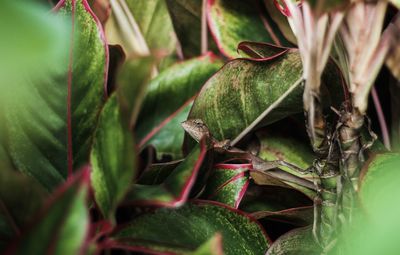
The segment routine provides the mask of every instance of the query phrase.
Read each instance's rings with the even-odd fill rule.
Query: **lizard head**
[[[204,122],[200,119],[190,119],[181,123],[182,126],[185,131],[194,139],[198,142],[205,136],[206,136],[210,137],[210,133],[208,128]]]

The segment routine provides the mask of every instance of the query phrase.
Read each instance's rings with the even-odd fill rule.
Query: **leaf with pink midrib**
[[[65,183],[57,189],[51,198],[38,215],[32,218],[30,223],[22,230],[22,234],[9,244],[8,248],[4,251],[6,255],[16,254],[77,254],[85,249],[87,243],[89,231],[89,214],[86,202],[89,186],[89,171],[86,167],[83,171],[73,176]]]
[[[69,48],[60,49],[60,63],[64,63],[63,68],[51,67],[43,67],[44,73],[40,78],[32,79],[26,76],[26,81],[29,85],[30,89],[16,96],[15,100],[24,100],[25,105],[17,105],[7,112],[7,122],[9,134],[9,143],[11,158],[18,169],[36,178],[42,185],[51,190],[66,179],[76,169],[87,161],[92,135],[97,122],[99,112],[104,102],[108,65],[108,49],[100,23],[91,10],[86,0],[63,0],[58,3],[54,10],[53,15],[57,15],[70,25],[70,30],[64,32],[69,35],[70,43]]]

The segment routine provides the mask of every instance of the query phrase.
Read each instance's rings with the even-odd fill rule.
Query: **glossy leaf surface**
[[[247,189],[249,182],[249,172],[251,168],[251,164],[218,164],[213,167],[213,171],[207,181],[207,184],[202,194],[202,198],[209,200],[217,201],[235,208],[238,208],[241,200],[243,196]]]
[[[180,125],[187,117],[191,104],[201,87],[207,80],[212,75],[222,66],[221,61],[216,58],[211,52],[206,55],[183,62],[174,65],[162,72],[150,83],[137,124],[136,129],[138,140],[141,147],[151,144],[156,148],[159,158],[163,155],[170,155],[174,159],[182,157],[181,149],[184,133],[184,131]]]
[[[58,50],[65,51],[66,57],[69,53],[69,60],[59,59],[65,64],[61,67],[49,67],[49,74],[39,79],[32,79],[25,77],[24,82],[29,83],[30,90],[25,90],[21,86],[21,93],[16,93],[14,100],[26,102],[24,104],[16,105],[8,110],[7,115],[8,123],[10,153],[14,162],[18,169],[34,177],[48,189],[52,189],[62,182],[75,169],[87,161],[92,134],[96,125],[98,113],[103,103],[104,93],[107,75],[108,53],[101,30],[86,1],[87,0],[69,0],[60,2],[57,7],[59,15],[71,21],[73,30],[70,47]]]
[[[135,173],[135,166],[136,160],[134,147],[133,136],[128,128],[127,124],[124,124],[121,118],[120,110],[116,96],[114,94],[106,103],[100,115],[99,122],[95,134],[90,158],[92,169],[92,186],[94,190],[95,199],[103,215],[107,218],[112,218],[118,203],[122,200],[131,183]]]
[[[202,119],[207,125],[214,137],[219,140],[229,139],[233,139],[237,136],[254,121],[269,107],[280,99],[284,101],[273,107],[275,109],[266,117],[265,122],[268,124],[283,118],[291,114],[302,111],[302,87],[300,81],[302,70],[300,56],[296,53],[291,52],[267,61],[254,61],[246,59],[237,59],[229,62],[205,84],[195,102],[189,115],[188,119]]]
[[[228,57],[233,58],[239,56],[236,50],[239,43],[243,41],[251,41],[271,43],[277,45],[287,44],[284,38],[277,27],[273,23],[269,22],[260,10],[260,6],[257,6],[257,1],[225,0],[207,0],[207,11],[209,27],[221,53]]]
[[[221,233],[223,240],[225,254],[264,254],[268,246],[268,241],[260,225],[255,221],[239,211],[216,204],[212,204],[207,202],[199,202],[201,203],[188,204],[178,209],[161,209],[157,210],[153,213],[139,217],[115,234],[113,238],[113,246],[131,247],[131,250],[136,250],[141,247],[161,253],[165,252],[180,253],[191,252],[208,240],[217,232]]]

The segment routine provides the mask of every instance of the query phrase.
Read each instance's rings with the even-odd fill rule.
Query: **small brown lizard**
[[[231,147],[230,140],[226,140],[220,141],[216,140],[211,134],[208,128],[204,122],[200,119],[190,119],[181,123],[181,124],[183,128],[192,138],[198,142],[200,142],[201,139],[206,138],[213,148],[219,150],[219,149],[226,150],[230,149]]]
[[[190,119],[180,123],[184,129],[192,138],[198,142],[202,139],[205,138],[209,146],[219,153],[225,153],[236,154],[237,157],[247,158],[252,161],[253,169],[264,172],[268,171],[269,174],[275,178],[283,180],[288,181],[301,185],[311,189],[316,189],[313,183],[309,181],[279,169],[279,167],[285,166],[303,174],[308,173],[308,171],[300,168],[290,163],[286,162],[282,160],[266,161],[252,154],[247,152],[231,146],[230,140],[219,141],[213,137],[206,124],[200,119]],[[269,171],[273,169],[277,169],[274,171]]]

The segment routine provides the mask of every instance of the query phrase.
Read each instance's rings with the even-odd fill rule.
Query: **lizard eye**
[[[203,124],[203,121],[199,119],[197,119],[193,122],[197,125],[199,125]]]

